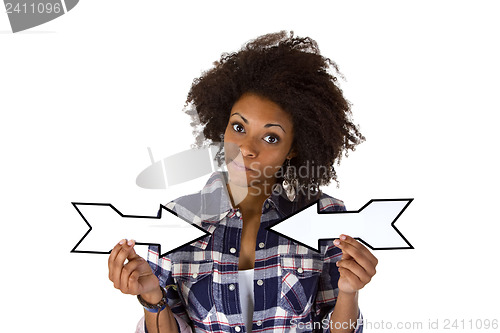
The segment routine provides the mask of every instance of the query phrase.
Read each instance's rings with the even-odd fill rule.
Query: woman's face
[[[272,101],[254,94],[246,93],[234,105],[231,110],[229,119],[224,136],[225,157],[231,183],[236,185],[263,188],[275,184],[275,174],[279,171],[285,160],[294,156],[291,150],[294,133],[292,121],[290,115]]]

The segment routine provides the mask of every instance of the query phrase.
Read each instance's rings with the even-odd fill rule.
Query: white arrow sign
[[[89,227],[88,231],[70,252],[89,253],[98,253],[109,254],[116,243],[121,239],[134,239],[138,245],[160,245],[159,253],[163,256],[183,246],[196,241],[210,234],[201,227],[179,217],[171,210],[161,205],[158,216],[142,216],[124,215],[111,204],[95,203],[72,203]]]
[[[315,251],[319,252],[319,241],[338,238],[343,233],[359,240],[373,250],[386,249],[413,249],[413,247],[393,224],[414,199],[372,199],[358,211],[330,212],[319,212],[318,201],[289,217],[267,228],[267,229]]]

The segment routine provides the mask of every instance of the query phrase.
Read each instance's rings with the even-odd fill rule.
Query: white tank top
[[[254,303],[253,280],[254,276],[254,269],[250,269],[246,270],[238,270],[238,278],[239,288],[240,300],[242,311],[243,318],[247,332],[251,332],[252,330],[253,317]]]

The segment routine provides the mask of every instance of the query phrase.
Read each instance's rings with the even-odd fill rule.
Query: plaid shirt
[[[162,286],[173,285],[177,287],[168,289],[169,306],[179,322],[183,319],[197,332],[227,332],[242,333],[246,331],[240,305],[238,279],[239,252],[242,228],[241,213],[232,207],[222,174],[214,172],[201,192],[171,201],[167,206],[181,216],[199,225],[212,234],[159,259],[157,246],[149,246],[148,261]],[[321,246],[321,253],[317,253],[265,229],[269,225],[290,215],[300,207],[276,191],[263,204],[260,228],[258,232],[255,251],[253,332],[328,332],[328,322],[337,298],[339,273],[335,263],[341,258],[341,251],[330,242]],[[320,211],[345,211],[343,202],[323,194],[320,198]],[[362,332],[362,325],[358,325],[355,332]],[[180,327],[187,326],[182,322]]]

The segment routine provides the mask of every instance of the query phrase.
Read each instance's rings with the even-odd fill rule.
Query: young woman
[[[179,215],[196,223],[212,234],[163,258],[159,258],[156,246],[150,246],[147,262],[135,253],[133,241],[122,240],[114,247],[109,258],[109,279],[124,293],[137,295],[145,310],[144,323],[139,326],[148,332],[247,332],[303,332],[320,331],[343,332],[362,331],[358,306],[358,292],[374,277],[377,260],[361,243],[346,235],[328,235],[339,240],[323,243],[319,254],[265,229],[269,225],[292,214],[318,199],[321,211],[345,211],[343,202],[322,193],[318,187],[336,179],[334,163],[364,139],[350,119],[350,107],[336,83],[337,67],[332,61],[320,55],[316,42],[312,39],[295,37],[292,33],[281,32],[260,37],[244,46],[239,52],[223,55],[214,67],[194,82],[188,96],[187,112],[193,116],[195,128],[203,128],[197,134],[198,144],[222,142],[217,158],[227,166],[227,172],[214,173],[200,192],[177,199],[167,205]]]

